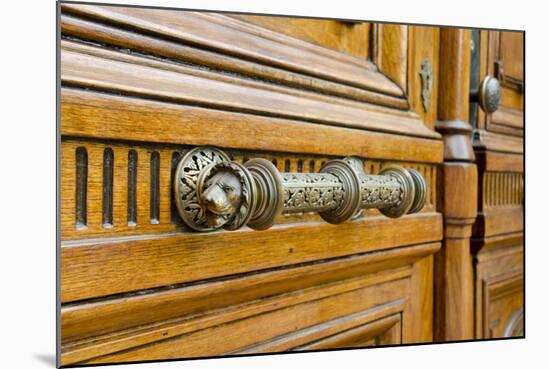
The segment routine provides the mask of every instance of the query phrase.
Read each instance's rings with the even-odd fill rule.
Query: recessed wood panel
[[[505,68],[504,74],[519,81],[523,81],[524,68],[523,64],[524,56],[524,33],[520,32],[500,32],[500,35],[498,55]]]
[[[492,114],[485,114],[480,108],[478,112],[478,125],[490,131],[502,134],[523,137],[524,115],[524,77],[524,40],[525,34],[521,32],[503,31],[481,31],[481,40],[480,81],[488,75],[499,79],[501,86],[501,103],[497,111]]]
[[[524,282],[523,269],[523,258],[524,246],[516,244],[514,246],[493,248],[485,246],[475,258],[476,278],[476,338],[495,338],[509,336],[514,332],[520,336],[524,333],[519,328],[523,327],[523,322],[513,322],[517,314],[523,307],[523,286]]]
[[[342,332],[306,345],[301,346],[295,349],[296,351],[344,348],[348,348],[387,345],[394,345],[402,343],[401,330],[401,314],[395,314],[385,318]]]
[[[229,16],[249,22],[274,31],[322,46],[363,59],[368,59],[369,41],[369,34],[370,24],[363,22],[351,22],[332,20],[297,18],[268,16],[250,15],[239,15],[237,14]]]
[[[383,253],[371,253],[335,259],[324,263],[303,264],[297,267],[290,266],[262,273],[257,273],[207,281],[199,285],[180,285],[129,294],[110,299],[67,304],[62,308],[62,329],[64,333],[63,343],[68,344],[95,336],[104,335],[115,332],[177,318],[187,315],[195,315],[228,307],[287,293],[308,289],[317,285],[325,284],[414,264],[420,278],[430,279],[430,268],[424,268],[425,261],[420,262],[439,249],[439,243],[432,243],[422,245],[402,247]],[[429,290],[422,301],[428,308],[430,304]],[[295,296],[287,302],[298,302]],[[422,295],[424,291],[418,291],[418,296]]]
[[[402,96],[402,91],[384,75],[376,72],[376,67],[370,62],[295,39],[289,42],[289,38],[264,28],[249,28],[242,22],[220,14],[123,7],[111,7],[88,5],[72,5],[64,4],[62,10],[73,15],[89,17],[101,22],[106,21],[124,24],[138,30],[145,30],[187,43],[199,45],[212,50],[223,51],[224,54],[237,55],[244,59],[257,61],[263,64],[275,66],[337,82],[348,84],[363,88],[372,89],[395,96]]]
[[[64,346],[63,363],[91,363],[141,360],[163,356],[178,357],[292,350],[307,350],[309,345],[320,346],[327,348],[354,343],[361,345],[371,343],[382,345],[395,344],[412,341],[416,335],[408,318],[410,314],[419,314],[417,308],[410,304],[410,284],[414,281],[415,269],[410,266],[371,274],[360,274],[356,277],[337,281],[308,289],[258,300],[236,309],[213,310],[211,314],[193,316],[189,319],[175,320],[113,335],[106,335],[98,340],[68,344]],[[226,339],[234,335],[242,339]],[[403,258],[400,263],[408,263]]]
[[[171,101],[194,106],[205,106],[223,110],[235,111],[314,122],[360,128],[368,128],[380,131],[396,131],[429,138],[438,138],[439,135],[425,127],[414,113],[393,110],[375,105],[368,105],[287,88],[210,72],[121,52],[117,52],[70,41],[62,41],[63,52],[61,56],[61,79],[65,85],[164,101]]]

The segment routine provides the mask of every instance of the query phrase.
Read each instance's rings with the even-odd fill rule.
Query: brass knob
[[[216,148],[202,147],[193,149],[183,156],[176,169],[174,180],[174,193],[176,205],[180,216],[186,225],[197,231],[210,231],[221,228],[234,230],[246,225],[254,229],[261,230],[271,227],[274,223],[276,216],[282,213],[318,212],[325,221],[335,224],[343,222],[353,217],[361,209],[376,208],[389,217],[398,217],[419,211],[424,207],[426,196],[426,183],[423,177],[415,170],[394,166],[384,168],[379,175],[365,175],[361,159],[353,157],[327,162],[318,173],[282,173],[268,160],[258,158],[247,161],[244,165],[230,160],[224,152]]]
[[[486,76],[480,85],[478,90],[476,94],[478,102],[481,108],[487,113],[494,113],[498,108],[500,104],[501,96],[501,89],[499,80],[497,78]]]

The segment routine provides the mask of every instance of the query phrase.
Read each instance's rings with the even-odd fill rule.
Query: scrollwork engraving
[[[404,195],[403,189],[396,177],[385,175],[381,176],[371,175],[363,175],[361,178],[361,208],[381,208],[396,205],[398,206]]]
[[[338,207],[342,203],[344,196],[343,186],[335,175],[322,173],[318,174],[300,173],[283,173],[284,199],[283,209],[285,213],[320,211],[326,210]]]

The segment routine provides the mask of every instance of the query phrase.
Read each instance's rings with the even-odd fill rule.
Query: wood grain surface
[[[111,6],[63,4],[61,19],[60,167],[61,179],[60,223],[61,365],[103,364],[212,356],[392,345],[501,336],[520,329],[523,295],[523,93],[513,86],[524,66],[517,65],[521,36],[482,31],[480,74],[494,73],[494,62],[501,60],[507,77],[499,110],[490,117],[480,113],[475,127],[469,126],[470,30],[419,26]],[[182,155],[195,146],[218,146],[239,164],[256,157],[270,160],[281,172],[317,172],[327,161],[353,155],[364,159],[364,171],[374,175],[390,164],[418,170],[427,183],[426,204],[419,213],[391,220],[376,210],[363,211],[350,221],[334,226],[312,213],[278,216],[275,226],[262,232],[248,229],[199,233],[185,227],[175,210],[172,185],[174,169]],[[421,64],[426,60],[432,65],[432,95],[425,109],[422,99]]]
[[[260,232],[246,229],[232,232],[218,232],[209,234],[193,233],[177,233],[154,236],[121,237],[113,239],[67,241],[63,243],[61,251],[61,300],[65,302],[107,295],[205,279],[322,259],[371,251],[377,251],[403,245],[441,240],[441,217],[435,213],[424,213],[393,220],[382,217],[361,219],[336,226],[325,223],[310,223],[294,225],[282,225]]]
[[[401,96],[403,91],[384,75],[376,71],[376,67],[368,61],[357,58],[290,37],[219,14],[123,7],[112,7],[89,5],[73,5],[65,4],[62,9],[69,13],[89,17],[101,21],[115,22],[139,30],[144,30],[188,44],[200,45],[204,48],[220,51],[226,54],[237,55],[244,59],[256,61],[262,64],[272,65],[338,82],[376,90],[395,96]]]
[[[65,88],[62,91],[62,102],[61,131],[62,135],[119,140],[125,140],[193,145],[207,145],[222,146],[231,148],[342,156],[353,155],[374,159],[407,160],[436,163],[441,161],[443,156],[441,141],[352,129],[310,123],[306,124],[292,120],[221,111],[91,92]]]
[[[141,57],[76,43],[62,41],[61,46],[63,50],[61,61],[62,67],[61,78],[64,85],[83,87],[95,90],[117,93],[163,101],[171,101],[197,106],[206,106],[223,110],[230,110],[286,118],[301,119],[306,121],[385,131],[397,131],[422,137],[437,138],[437,134],[425,127],[413,112],[392,111],[388,108],[325,96],[274,85],[266,85],[256,81],[239,79],[233,77]]]

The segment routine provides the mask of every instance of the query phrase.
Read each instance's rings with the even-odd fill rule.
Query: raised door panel
[[[366,60],[369,56],[371,47],[370,42],[370,38],[371,24],[364,22],[344,21],[300,18],[250,15],[230,15],[228,16],[238,19],[261,26],[261,27],[299,39]]]
[[[498,54],[499,63],[502,64],[502,70],[498,71],[504,75],[501,77],[507,85],[507,87],[520,87],[523,82],[524,68],[523,64],[524,54],[524,34],[520,32],[499,32],[498,48],[499,53]]]
[[[497,111],[491,114],[486,114],[479,109],[478,126],[492,132],[515,136],[523,136],[523,125],[524,83],[523,79],[524,69],[524,40],[525,34],[521,32],[501,31],[480,31],[480,77],[481,81],[486,75],[497,77],[501,85],[501,103]]]
[[[485,286],[486,292],[484,292],[487,306],[484,318],[484,338],[520,337],[524,336],[523,310],[523,277],[518,275],[513,277],[506,278],[506,281],[499,281],[500,283],[493,282],[493,284]]]
[[[246,276],[206,285],[183,287],[139,296],[130,296],[123,302],[98,301],[75,305],[66,310],[64,320],[66,334],[75,337],[91,336],[102,344],[81,342],[68,345],[64,359],[66,363],[89,364],[227,355],[385,345],[429,341],[431,337],[431,320],[430,307],[433,292],[428,284],[419,283],[433,274],[433,260],[430,255],[439,248],[439,244],[428,244],[420,247],[411,247],[376,256],[372,255],[358,256],[323,265],[284,269],[265,275]],[[123,325],[131,327],[138,321],[142,326],[122,331]],[[118,327],[108,326],[107,322],[114,322]]]
[[[481,249],[474,258],[476,277],[476,290],[475,305],[476,338],[520,337],[524,335],[524,316],[523,312],[524,304],[524,290],[523,255],[524,251],[522,234],[511,236],[489,237],[484,240]]]

